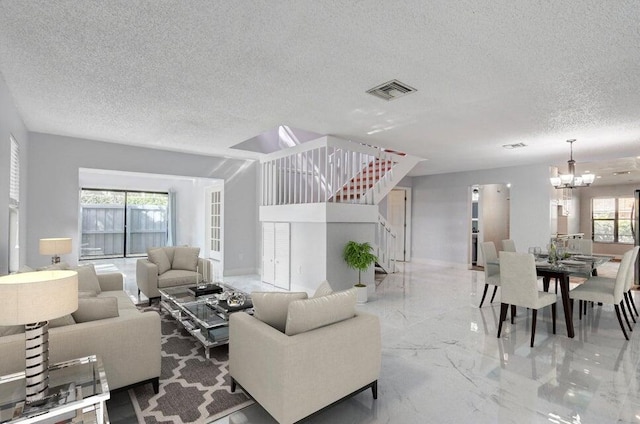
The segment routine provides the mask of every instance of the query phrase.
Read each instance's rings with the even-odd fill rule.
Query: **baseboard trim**
[[[223,275],[224,276],[231,276],[250,275],[259,275],[259,271],[254,268],[237,268],[235,269],[225,269]]]
[[[469,270],[469,265],[465,263],[466,264],[460,263],[456,263],[445,261],[432,259],[411,257],[411,259],[414,263],[430,265],[444,267],[457,269],[462,270]]]

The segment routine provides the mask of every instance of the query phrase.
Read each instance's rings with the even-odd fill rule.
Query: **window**
[[[81,217],[81,244],[80,259],[86,259],[116,257],[127,257],[139,255],[144,255],[149,248],[165,246],[167,239],[167,215],[168,193],[94,189],[82,188],[80,195]]]
[[[10,163],[10,176],[9,197],[10,205],[16,207],[19,205],[19,195],[20,181],[19,146],[17,142],[12,135],[10,137],[11,149],[10,156],[11,154]]]
[[[633,235],[631,229],[632,216],[634,200],[632,197],[622,197],[620,198],[596,198],[592,199],[592,233],[594,242],[611,243],[617,243],[634,244]]]

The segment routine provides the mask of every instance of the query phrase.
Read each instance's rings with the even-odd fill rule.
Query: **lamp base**
[[[47,394],[48,386],[48,321],[41,322],[25,325],[25,357],[26,365],[25,369],[26,401],[27,405],[34,404],[45,399]]]
[[[51,263],[53,264],[56,264],[60,262],[60,256],[56,255],[54,255],[53,257],[52,255],[52,259]]]
[[[30,403],[23,402],[16,404],[13,413],[13,418],[27,417],[41,414],[55,407],[62,406],[79,399],[76,390],[76,383],[70,383],[50,388],[51,394],[40,400]],[[76,411],[71,411],[61,416],[57,416],[49,422],[53,424],[76,416]]]

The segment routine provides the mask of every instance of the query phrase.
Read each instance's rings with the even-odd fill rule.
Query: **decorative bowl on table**
[[[231,307],[236,307],[244,305],[246,298],[246,297],[243,293],[239,292],[231,292],[228,297],[227,300],[227,304]]]

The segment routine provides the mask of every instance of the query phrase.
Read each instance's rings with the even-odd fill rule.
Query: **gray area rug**
[[[223,345],[210,350],[211,359],[206,359],[203,347],[192,337],[169,315],[163,311],[159,311],[161,317],[162,335],[162,363],[159,394],[154,395],[151,383],[133,388],[129,392],[139,423],[151,424],[158,423],[209,423],[216,420],[253,403],[240,389],[231,394],[230,387],[230,378],[228,374],[228,345]],[[158,311],[157,307],[141,309]]]

